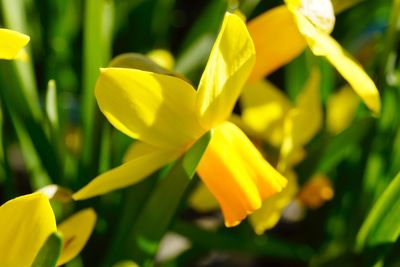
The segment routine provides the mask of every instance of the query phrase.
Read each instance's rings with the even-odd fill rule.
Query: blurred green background
[[[94,85],[101,67],[105,67],[113,57],[122,53],[132,52],[145,54],[154,49],[167,49],[176,59],[175,71],[184,74],[193,84],[197,84],[225,12],[239,7],[249,20],[271,8],[283,4],[282,1],[252,0],[235,1],[213,0],[178,1],[168,0],[0,0],[0,26],[28,34],[32,38],[28,49],[30,61],[0,61],[1,130],[0,135],[0,202],[54,183],[76,191],[98,174],[120,164],[123,155],[130,143],[130,139],[112,128],[99,112],[93,93]],[[400,104],[399,33],[400,1],[379,0],[357,1],[336,0],[334,5],[349,4],[348,8],[337,14],[333,37],[359,60],[376,83],[381,93],[383,109],[381,118],[374,118],[362,105],[358,108],[356,117],[350,127],[334,137],[323,129],[306,147],[308,157],[296,169],[301,184],[305,183],[314,173],[323,172],[331,179],[336,196],[321,208],[307,211],[305,218],[296,222],[282,221],[273,229],[258,237],[246,221],[231,230],[220,226],[212,230],[199,227],[192,222],[203,217],[181,201],[177,214],[162,234],[168,229],[185,237],[191,244],[190,249],[164,262],[157,262],[158,266],[399,266],[400,242],[398,235],[400,227],[399,176],[394,180],[400,168]],[[110,266],[121,259],[142,259],[133,244],[139,235],[134,225],[143,212],[143,205],[159,183],[157,173],[149,179],[129,188],[79,203],[62,203],[54,200],[53,206],[59,219],[82,207],[93,206],[99,217],[95,231],[81,256],[66,266]],[[283,89],[293,101],[304,82],[304,66],[311,52],[306,52],[267,78]],[[321,93],[324,110],[328,97],[344,82],[324,59],[317,58],[322,75]],[[197,177],[185,192],[185,200],[198,181]],[[392,180],[397,183],[388,192],[387,187]],[[378,211],[370,212],[378,200]],[[209,217],[218,217],[218,213],[208,213]],[[234,111],[240,113],[239,104]]]

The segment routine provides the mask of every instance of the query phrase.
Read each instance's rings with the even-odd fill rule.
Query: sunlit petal
[[[47,197],[41,193],[34,193],[16,198],[7,202],[0,207],[0,228],[2,232],[0,240],[0,266],[11,267],[11,266],[30,267],[36,255],[50,234],[57,231],[54,214]]]
[[[29,36],[23,34],[18,32],[6,29],[1,28],[0,31],[0,59],[13,59],[19,54],[23,47],[27,45],[30,39]]]
[[[293,17],[293,16],[286,6],[283,5],[272,9],[251,20],[247,25],[248,29],[253,40],[256,52],[256,62],[251,74],[250,79],[254,81],[259,80],[276,70],[285,65],[301,53],[306,48],[306,42],[304,38],[300,33]]]
[[[369,108],[376,114],[380,113],[381,106],[379,93],[374,83],[357,62],[351,58],[335,40],[327,34],[314,27],[305,17],[295,10],[294,13],[300,30],[307,39],[310,47],[315,55],[325,56],[338,71],[349,83],[355,91]]]
[[[244,22],[238,16],[228,13],[225,16],[221,29],[210,55],[208,62],[201,78],[197,94],[196,106],[200,121],[203,126],[208,129],[225,120],[228,118],[253,66],[255,58],[255,53],[253,44]]]
[[[136,156],[123,164],[102,174],[95,178],[88,184],[72,196],[76,200],[80,200],[104,194],[114,190],[132,185],[140,181],[158,169],[177,158],[183,152],[179,151],[161,150],[158,148],[151,149],[150,146],[143,146],[143,153],[137,153]]]
[[[85,245],[91,234],[95,225],[96,219],[96,214],[93,210],[89,208],[78,212],[68,218],[59,225],[58,226],[58,231],[62,233],[63,237],[63,246],[60,257],[57,262],[57,267],[71,260],[78,255]]]
[[[195,140],[205,132],[200,126],[196,118],[194,110],[196,94],[194,88],[184,81],[174,77],[132,69],[112,68],[102,69],[100,77],[97,82],[96,89],[96,97],[101,110],[113,126],[124,133],[132,137],[161,148],[172,149],[179,148],[188,144]]]
[[[277,172],[269,163],[265,161],[260,153],[242,131],[233,124],[229,122],[225,122],[214,128],[214,135],[197,169],[199,175],[208,188],[214,195],[220,204],[224,217],[226,226],[229,227],[235,226],[249,214],[261,207],[262,200],[282,190],[286,183],[286,179]]]
[[[328,131],[334,134],[338,134],[350,125],[355,116],[356,110],[360,103],[359,99],[352,89],[347,86],[342,88],[337,92],[329,96],[327,103],[327,111],[326,126]]]
[[[299,12],[309,20],[316,27],[322,31],[329,34],[331,33],[334,27],[335,23],[335,16],[333,6],[331,0],[284,0],[290,10],[295,10]]]

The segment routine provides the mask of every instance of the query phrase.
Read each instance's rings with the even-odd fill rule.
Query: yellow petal
[[[81,211],[75,214],[64,221],[58,226],[58,230],[63,234],[63,246],[60,257],[57,262],[57,267],[71,260],[78,255],[85,245],[91,234],[95,225],[96,219],[96,213],[90,208]]]
[[[149,146],[141,145],[143,153],[136,153],[137,156],[133,158],[121,165],[96,177],[87,185],[74,194],[73,197],[76,200],[80,200],[85,199],[107,193],[111,191],[132,185],[140,181],[158,169],[179,157],[182,152],[180,151],[169,151]]]
[[[196,106],[200,121],[204,128],[210,129],[217,124],[227,119],[232,111],[235,103],[249,74],[254,63],[255,55],[254,47],[252,41],[244,23],[239,17],[233,14],[226,13],[220,32],[213,47],[206,67],[200,81],[197,93]]]
[[[381,106],[379,93],[374,83],[359,64],[348,55],[343,49],[332,37],[316,28],[302,15],[298,12],[294,11],[299,28],[302,33],[306,37],[310,47],[315,55],[326,57],[337,70],[349,83],[355,91],[361,98],[368,107],[370,109],[376,114],[380,113]]]
[[[162,67],[168,70],[172,70],[175,64],[175,61],[173,56],[169,51],[161,49],[157,49],[150,51],[147,55],[148,57]]]
[[[217,201],[213,195],[207,188],[203,183],[200,183],[194,190],[188,200],[190,206],[194,209],[199,212],[206,212],[213,211],[218,209],[219,205]]]
[[[284,176],[288,178],[288,183],[286,187],[279,193],[271,197],[264,200],[261,208],[257,210],[249,217],[251,225],[253,226],[255,232],[260,235],[264,233],[265,231],[274,227],[278,222],[284,210],[288,204],[292,201],[296,194],[298,190],[297,179],[295,173],[292,171],[288,171]]]
[[[196,118],[194,108],[196,95],[194,88],[184,81],[175,77],[132,69],[114,68],[107,68],[102,70],[101,74],[97,82],[95,91],[98,104],[101,110],[114,127],[131,137],[161,148],[170,149],[179,148],[193,142],[205,132],[200,126]]]
[[[303,89],[299,95],[296,100],[296,109],[292,118],[293,122],[293,131],[292,135],[294,148],[298,148],[303,146],[309,142],[318,132],[321,129],[323,117],[322,111],[322,107],[320,95],[320,75],[319,70],[313,69],[310,74],[309,78]]]
[[[290,10],[299,12],[309,20],[316,27],[322,31],[330,34],[334,28],[335,22],[335,16],[333,6],[331,0],[284,0]]]
[[[26,46],[30,39],[29,36],[23,34],[18,32],[6,29],[0,29],[0,59],[13,59],[17,56],[24,46]]]
[[[17,266],[22,267],[30,267],[37,254],[49,235],[57,230],[55,219],[53,212],[47,197],[41,193],[34,193],[16,198],[7,202],[0,207],[0,227],[1,231],[0,246],[0,266],[9,267]]]
[[[233,124],[229,122],[225,122],[214,128],[214,134],[208,147],[197,169],[198,173],[202,180],[217,199],[221,207],[224,217],[226,226],[231,227],[240,223],[248,214],[261,207],[262,200],[282,190],[286,183],[286,179],[277,172],[269,163],[265,161],[260,153],[242,131]]]
[[[289,62],[297,56],[305,49],[306,45],[305,39],[300,33],[293,17],[293,16],[286,6],[283,5],[272,9],[251,20],[247,25],[248,29],[253,40],[256,52],[256,62],[249,79],[254,81],[261,79]]]
[[[329,96],[327,103],[327,118],[326,125],[328,131],[334,134],[338,134],[350,125],[355,116],[355,113],[360,102],[359,99],[352,89],[347,86],[345,86],[335,93]]]
[[[264,80],[247,83],[241,95],[240,100],[242,111],[242,118],[245,124],[269,143],[275,146],[281,145],[282,137],[283,123],[284,119],[291,107],[291,104],[285,95],[271,83]]]

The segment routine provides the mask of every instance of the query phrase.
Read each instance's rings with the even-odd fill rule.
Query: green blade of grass
[[[30,59],[26,62],[13,61],[12,63],[14,68],[15,74],[20,86],[21,95],[25,100],[27,102],[27,106],[32,115],[35,119],[39,119],[43,116],[40,108],[39,101],[38,93],[36,85],[36,80],[34,74],[33,65]],[[2,8],[2,13],[4,21],[5,26],[8,28],[22,32],[22,33],[29,34],[29,31],[26,20],[26,9],[25,11],[24,1],[20,0],[1,0]],[[29,47],[25,48],[29,51]]]
[[[0,91],[0,95],[3,99],[4,107],[11,118],[11,120],[17,130],[17,135],[20,142],[25,144],[29,143],[29,148],[26,152],[29,154],[23,156],[30,162],[30,154],[32,153],[36,155],[32,161],[32,164],[37,164],[36,168],[32,165],[35,169],[44,168],[54,183],[59,183],[61,177],[59,159],[56,153],[55,147],[51,143],[48,138],[41,123],[33,117],[33,115],[27,108],[26,100],[20,93],[18,80],[14,78],[14,74],[13,70],[8,62],[0,62],[0,69],[1,85],[4,86]],[[24,148],[26,146],[21,144]]]
[[[84,42],[83,69],[83,87],[81,112],[82,116],[81,120],[83,125],[83,140],[82,171],[80,180],[83,186],[97,171],[96,166],[97,160],[92,157],[97,154],[94,150],[98,148],[99,138],[97,138],[96,129],[100,130],[100,126],[98,122],[98,111],[96,104],[94,93],[95,82],[99,74],[100,68],[106,65],[110,57],[110,52],[112,40],[112,32],[114,17],[114,3],[110,0],[85,0],[84,25]]]
[[[400,223],[399,225],[400,217],[400,173],[398,173],[374,205],[366,219],[362,225],[358,233],[356,243],[356,249],[359,251],[365,247],[372,246],[393,242],[399,237],[400,231]]]
[[[211,133],[208,132],[198,141],[194,144],[190,150],[177,161],[171,169],[156,187],[145,204],[140,215],[133,228],[131,236],[134,240],[130,240],[130,245],[128,249],[132,254],[134,259],[139,265],[144,267],[153,265],[153,259],[157,251],[160,240],[166,232],[177,210],[182,197],[194,174],[197,166],[211,138]]]

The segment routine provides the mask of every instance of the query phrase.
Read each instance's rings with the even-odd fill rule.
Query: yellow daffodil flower
[[[75,214],[62,223],[57,227],[55,217],[47,196],[41,192],[37,192],[13,199],[0,206],[0,228],[2,232],[0,239],[0,266],[9,267],[15,266],[26,267],[30,267],[39,251],[44,244],[49,235],[57,231],[61,232],[63,237],[63,246],[60,257],[57,263],[57,267],[73,259],[83,248],[93,229],[96,219],[96,215],[92,209],[86,209]]]
[[[22,50],[23,47],[26,46],[30,39],[29,36],[23,34],[18,32],[2,28],[0,28],[0,59],[6,59],[10,60],[15,58],[19,56],[19,54]]]
[[[380,113],[381,106],[379,93],[374,83],[357,62],[348,55],[343,49],[330,35],[334,25],[335,19],[332,4],[329,0],[285,0],[286,5],[277,7],[257,17],[248,23],[248,28],[254,42],[257,55],[257,59],[254,70],[251,75],[251,80],[258,80],[291,61],[295,57],[300,54],[307,44],[315,55],[325,57],[347,81],[368,107],[376,114]]]
[[[356,114],[357,107],[358,107],[360,102],[357,96],[348,86],[344,86],[335,93],[328,97],[326,112],[327,110],[326,123],[327,131],[333,134],[337,134],[341,132],[349,126],[354,118]]]
[[[248,131],[251,135],[264,141],[276,147],[281,147],[284,139],[284,123],[288,118],[293,124],[291,128],[293,132],[290,134],[293,139],[293,148],[289,149],[294,151],[308,143],[321,128],[323,116],[319,89],[320,81],[320,76],[318,70],[313,70],[307,82],[293,105],[283,92],[271,83],[266,80],[262,80],[248,83],[245,87],[240,98],[240,103],[242,108],[241,123],[237,117],[233,121],[238,123],[246,132]]]
[[[319,91],[320,77],[318,70],[312,70],[309,79],[293,105],[284,93],[266,80],[248,83],[245,87],[240,98],[242,110],[241,119],[234,115],[231,119],[256,140],[261,140],[281,149],[280,157],[277,168],[288,180],[288,185],[279,193],[263,201],[262,207],[250,215],[250,222],[257,234],[262,234],[268,229],[274,227],[279,220],[284,209],[295,197],[298,191],[297,176],[292,169],[304,157],[302,147],[309,142],[322,126],[322,109]],[[189,205],[199,212],[205,212],[217,209],[216,200],[205,186],[199,185],[189,199]]]
[[[280,158],[278,162],[277,169],[288,178],[288,186],[279,193],[272,197],[264,200],[262,207],[253,213],[250,217],[250,222],[257,234],[262,234],[276,225],[281,217],[282,213],[286,207],[295,197],[298,191],[297,176],[293,168],[303,157],[303,146],[309,142],[321,128],[322,124],[322,109],[319,90],[320,82],[320,73],[315,69],[313,69],[307,82],[293,105],[289,101],[281,91],[271,84],[266,81],[261,81],[250,83],[245,88],[242,94],[241,100],[242,108],[242,125],[249,129],[259,137],[264,137],[265,141],[275,146],[280,147]],[[268,135],[266,129],[270,129],[272,135]]]
[[[41,193],[35,193],[18,197],[7,202],[0,207],[0,227],[1,231],[0,242],[0,266],[9,267],[17,266],[24,267],[30,267],[32,264],[37,254],[49,235],[57,231],[56,222],[53,211],[47,197]]]
[[[238,127],[227,121],[244,84],[253,66],[255,53],[252,41],[243,21],[234,14],[226,13],[224,20],[201,79],[197,91],[189,84],[183,80],[175,77],[133,69],[111,68],[103,69],[96,85],[96,96],[100,109],[114,127],[131,137],[140,140],[130,152],[124,164],[97,177],[73,196],[76,199],[83,199],[95,196],[136,183],[166,164],[178,158],[207,131],[213,130],[212,139],[198,167],[198,173],[211,192],[215,195],[222,209],[226,226],[235,226],[249,214],[260,207],[263,199],[282,190],[287,180],[268,164],[246,136]]]

